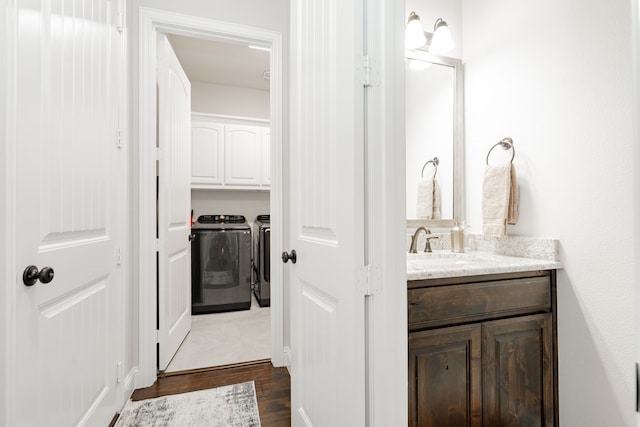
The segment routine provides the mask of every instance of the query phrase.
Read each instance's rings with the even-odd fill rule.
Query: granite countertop
[[[466,252],[462,253],[453,253],[447,249],[436,247],[432,253],[419,252],[415,254],[407,253],[407,280],[419,280],[439,278],[543,270],[558,269],[563,267],[559,259],[559,242],[555,239],[547,239],[520,237],[487,238],[480,235],[468,236]],[[440,240],[446,245],[447,238]]]
[[[562,268],[562,264],[558,261],[503,255],[486,252],[476,252],[454,253],[447,251],[436,251],[430,253],[407,254],[407,280],[418,280],[449,277],[468,276],[488,274],[556,269]]]

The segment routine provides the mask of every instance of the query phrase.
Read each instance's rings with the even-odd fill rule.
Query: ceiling
[[[269,91],[269,80],[263,79],[263,74],[269,70],[270,53],[268,51],[252,49],[246,44],[238,44],[214,41],[175,35],[169,35],[170,42],[180,62],[190,81],[242,87],[260,90]]]

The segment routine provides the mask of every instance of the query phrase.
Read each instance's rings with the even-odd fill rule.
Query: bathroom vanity
[[[556,295],[556,269],[562,266],[557,260],[534,259],[478,252],[458,254],[443,251],[431,254],[409,254],[407,260],[408,294],[409,410],[409,426],[558,426]]]

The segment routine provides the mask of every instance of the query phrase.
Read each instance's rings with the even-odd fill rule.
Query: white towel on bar
[[[441,196],[439,184],[436,178],[433,178],[433,198],[432,219],[441,219]]]
[[[439,219],[441,214],[440,209],[440,190],[436,179],[431,177],[423,179],[418,183],[417,192],[417,218],[424,219]]]
[[[506,235],[507,224],[515,224],[518,219],[518,190],[515,169],[511,163],[503,165],[488,165],[485,171],[483,186],[483,198],[482,202],[483,224],[483,234],[490,236],[495,236],[500,237]]]

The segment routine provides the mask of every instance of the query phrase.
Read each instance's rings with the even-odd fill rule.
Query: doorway
[[[210,40],[170,34],[168,39],[191,84],[191,127],[192,131],[191,210],[195,226],[191,246],[194,265],[206,268],[208,253],[217,252],[215,247],[208,246],[210,236],[226,236],[234,248],[239,241],[234,236],[244,236],[241,246],[252,250],[231,253],[228,260],[213,262],[221,265],[210,271],[193,271],[193,306],[190,331],[166,368],[165,373],[269,359],[271,355],[270,328],[270,307],[266,298],[258,299],[261,281],[256,269],[260,259],[256,244],[258,217],[269,216],[270,210],[269,184],[270,168],[269,130],[270,126],[270,47],[243,42]],[[222,215],[228,218],[217,225],[199,222],[202,217],[205,222]],[[233,225],[222,225],[231,218],[235,218]],[[230,151],[234,145],[242,146],[242,150]],[[223,228],[206,231],[202,228]],[[213,242],[223,241],[214,237]]]
[[[282,162],[282,38],[281,33],[149,9],[142,9],[141,13],[140,26],[139,108],[139,162],[140,197],[139,204],[140,232],[139,236],[140,330],[140,384],[150,384],[156,379],[156,305],[157,291],[155,287],[155,229],[146,225],[155,217],[155,164],[156,106],[155,79],[156,57],[155,41],[157,33],[173,34],[207,40],[234,43],[251,43],[270,48],[270,124],[271,154],[270,167],[272,171],[269,206],[271,217],[271,226],[274,232],[271,241],[271,251],[278,254],[282,249],[283,217]],[[284,366],[283,333],[283,277],[281,264],[272,263],[271,276],[271,361],[276,366]]]

